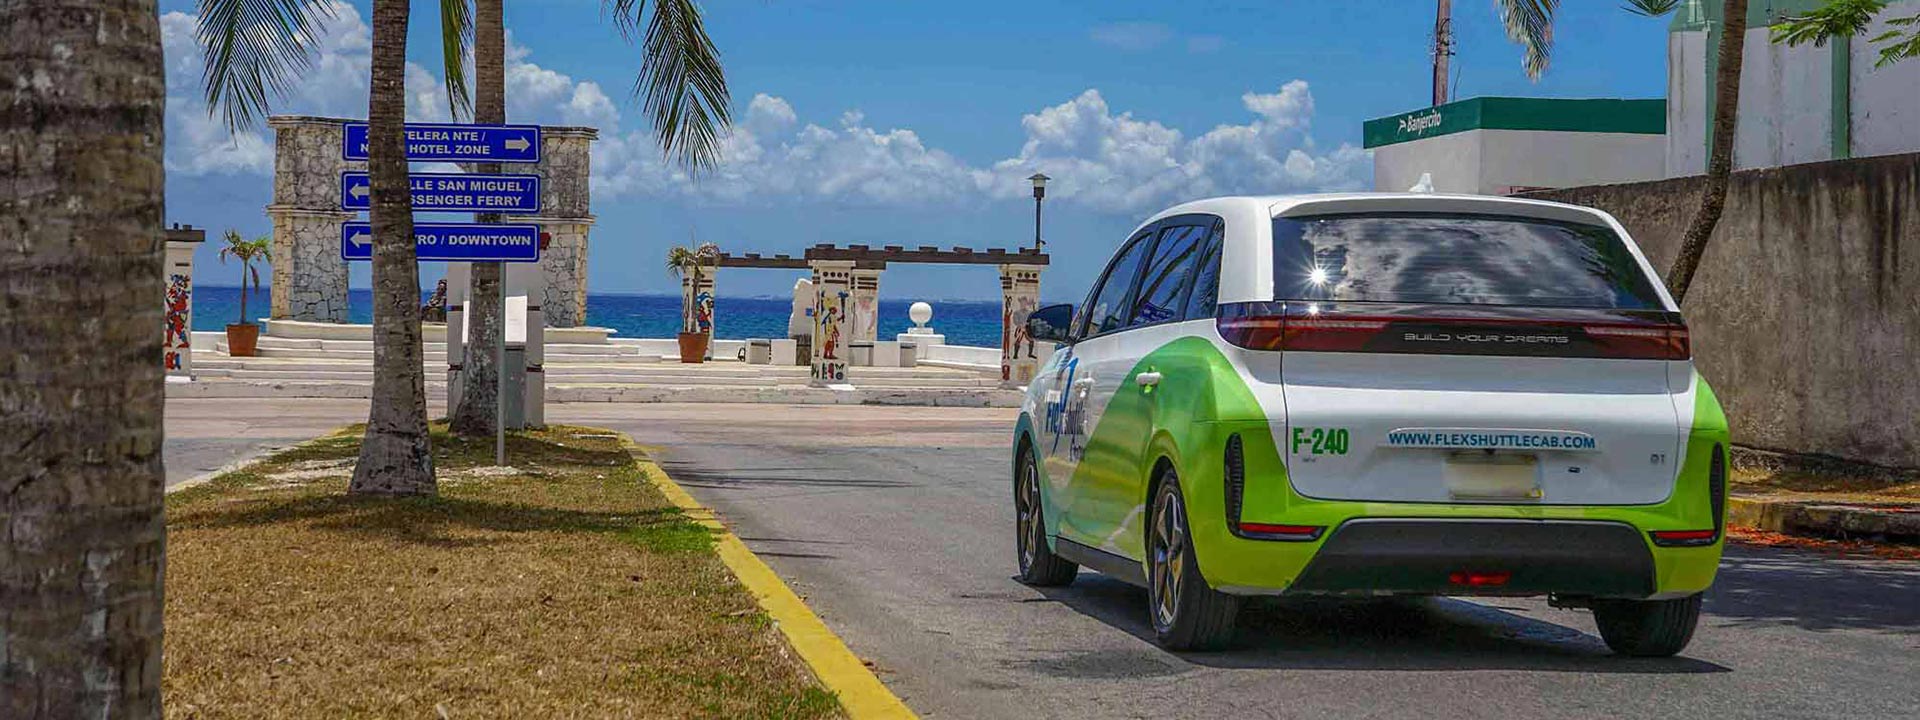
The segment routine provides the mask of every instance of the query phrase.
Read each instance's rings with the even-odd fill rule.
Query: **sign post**
[[[542,141],[539,125],[497,125],[418,123],[405,123],[406,158],[411,161],[534,163],[540,162]],[[367,160],[367,123],[345,123],[343,137],[343,160]]]
[[[532,214],[540,211],[541,179],[533,175],[469,174],[460,173],[411,173],[409,179],[412,209],[416,211],[445,212],[492,212],[522,214]],[[341,210],[370,210],[372,193],[369,173],[361,171],[348,171],[341,174]]]
[[[541,129],[537,125],[405,123],[405,153],[408,160],[480,163],[538,163],[541,159]],[[413,173],[409,179],[410,204],[415,211],[471,212],[487,214],[539,212],[540,182],[536,175]],[[529,224],[462,223],[415,223],[417,259],[463,262],[539,262],[539,227]],[[504,431],[506,338],[504,328],[496,346],[496,464],[505,465]],[[372,233],[369,223],[348,222],[342,225],[341,257],[347,260],[371,259]],[[348,210],[370,210],[371,187],[367,172],[346,172],[341,175],[341,208]],[[343,134],[342,157],[346,160],[368,160],[367,123],[346,123]],[[501,319],[506,318],[505,296],[502,292]]]
[[[532,224],[422,223],[415,223],[416,252],[419,260],[457,262],[538,262],[540,254],[538,225]],[[341,257],[346,261],[371,260],[373,231],[369,222],[351,221],[341,224]]]

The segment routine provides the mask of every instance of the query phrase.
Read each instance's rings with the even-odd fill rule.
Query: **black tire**
[[[1157,643],[1164,648],[1177,651],[1222,650],[1232,642],[1240,599],[1212,589],[1202,575],[1193,548],[1184,500],[1177,478],[1169,470],[1156,490],[1147,530],[1148,589],[1149,615]]]
[[[1063,586],[1072,582],[1078,573],[1079,566],[1054,554],[1047,541],[1043,501],[1038,484],[1038,475],[1033,452],[1030,446],[1022,445],[1015,467],[1015,497],[1017,557],[1020,581],[1031,586]]]
[[[1668,657],[1677,654],[1688,645],[1697,625],[1702,605],[1702,596],[1695,595],[1684,598],[1667,600],[1595,600],[1592,605],[1595,620],[1603,640],[1617,654],[1638,657]]]

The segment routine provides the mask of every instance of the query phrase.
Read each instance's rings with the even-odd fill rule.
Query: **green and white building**
[[[1476,97],[1365,122],[1363,144],[1374,152],[1376,190],[1405,191],[1430,174],[1435,192],[1504,195],[1536,189],[1655,179],[1666,177],[1666,102],[1657,100],[1571,99]]]
[[[1376,190],[1406,190],[1430,173],[1436,191],[1505,194],[1532,189],[1639,181],[1702,174],[1706,164],[1722,6],[1717,0],[1688,0],[1675,13],[1668,32],[1667,98],[1626,100],[1480,97],[1366,121],[1365,146],[1374,152]],[[1735,151],[1735,168],[1744,169],[1920,151],[1920,134],[1910,129],[1920,121],[1920,59],[1876,68],[1877,51],[1871,42],[1844,38],[1821,47],[1773,44],[1768,28],[1782,18],[1817,8],[1824,0],[1750,0]],[[1920,0],[1893,2],[1862,38],[1885,31],[1885,17],[1904,17],[1920,12]]]

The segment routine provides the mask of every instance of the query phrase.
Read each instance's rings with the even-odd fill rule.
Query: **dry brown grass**
[[[492,442],[463,443],[437,432],[434,440],[442,490],[438,498],[384,499],[349,497],[343,493],[359,432],[333,436],[169,497],[164,690],[168,715],[175,718],[503,717],[510,718],[641,717],[813,718],[839,716],[838,705],[794,656],[764,614],[713,553],[709,531],[685,518],[647,483],[614,434],[592,428],[558,427],[509,438],[510,461],[523,472],[490,476]]]

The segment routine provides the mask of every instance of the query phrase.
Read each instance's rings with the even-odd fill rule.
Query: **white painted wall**
[[[1481,192],[1503,194],[1508,188],[1569,187],[1660,179],[1664,173],[1665,136],[1652,134],[1485,130],[1478,130],[1481,144],[1480,178]]]
[[[1664,177],[1666,142],[1663,135],[1501,130],[1472,130],[1375,148],[1375,190],[1404,191],[1417,183],[1422,173],[1431,173],[1437,193],[1507,194],[1515,188],[1567,187],[1658,179]]]
[[[1669,34],[1668,89],[1666,149],[1666,172],[1668,177],[1704,174],[1707,154],[1704,142],[1706,122],[1706,93],[1704,83],[1706,34],[1702,32],[1681,32]]]
[[[1920,133],[1915,129],[1920,120],[1920,58],[1909,59],[1881,68],[1873,67],[1879,56],[1875,45],[1857,38],[1852,44],[1851,63],[1851,114],[1852,150],[1855,157],[1906,153],[1920,151]],[[1920,11],[1920,2],[1911,1],[1892,4],[1880,17],[1902,17]],[[1871,38],[1885,31],[1887,27],[1883,20],[1876,20],[1872,28],[1860,37]]]
[[[1791,47],[1773,43],[1766,28],[1750,28],[1747,33],[1734,163],[1737,170],[1832,160],[1832,47]],[[1912,130],[1920,120],[1920,58],[1876,69],[1877,47],[1868,40],[1886,30],[1885,20],[1877,20],[1871,29],[1852,40],[1850,56],[1850,155],[1854,157],[1920,152],[1920,134]],[[1707,72],[1708,36],[1704,30],[1671,33],[1669,41],[1666,173],[1669,177],[1702,174],[1706,164],[1707,103],[1712,81]],[[1920,11],[1920,0],[1905,0],[1891,4],[1880,18],[1908,16]]]
[[[1480,193],[1480,130],[1438,136],[1380,147],[1374,149],[1375,189],[1381,191],[1406,191],[1417,183],[1423,173],[1431,173],[1436,191],[1443,193]]]

